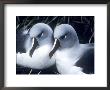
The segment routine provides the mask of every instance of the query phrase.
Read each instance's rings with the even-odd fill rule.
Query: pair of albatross
[[[29,32],[29,36],[25,43],[26,53],[17,53],[17,64],[20,65],[25,66],[30,68],[39,69],[44,69],[50,67],[55,64],[56,64],[57,69],[60,74],[89,74],[94,73],[94,51],[93,44],[80,44],[78,38],[77,34],[72,26],[68,24],[62,24],[56,27],[53,34],[53,31],[49,25],[43,23],[40,23],[36,24],[31,28]]]

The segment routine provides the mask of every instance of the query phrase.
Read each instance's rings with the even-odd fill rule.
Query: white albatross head
[[[29,34],[31,38],[35,38],[38,42],[38,43],[40,46],[43,45],[48,44],[52,44],[53,42],[53,32],[50,26],[46,24],[42,23],[38,23],[34,25],[32,25],[34,26],[30,29]]]
[[[67,24],[62,24],[58,26],[57,25],[54,31],[54,38],[59,40],[61,48],[70,48],[74,46],[75,45],[79,44],[79,42],[77,34],[75,30],[71,25]]]
[[[25,47],[27,52],[31,52],[30,53],[31,56],[32,54],[36,48],[36,47],[40,47],[45,45],[49,45],[52,46],[54,41],[53,38],[53,32],[51,28],[48,24],[42,23],[38,23],[34,25],[33,25],[29,32],[29,36],[27,40],[26,39]]]
[[[71,25],[67,24],[62,24],[58,26],[56,26],[56,28],[54,30],[54,36],[55,40],[54,44],[53,49],[50,53],[49,55],[50,57],[54,54],[52,53],[55,53],[58,48],[60,47],[60,49],[64,49],[62,50],[67,49],[74,47],[77,47],[79,44],[79,40],[77,34],[75,30]]]

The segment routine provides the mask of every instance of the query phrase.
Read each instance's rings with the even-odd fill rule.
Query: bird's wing
[[[83,72],[89,74],[94,73],[94,48],[90,48],[88,49],[87,49],[81,57],[80,60],[77,61],[75,65],[79,67],[82,67],[83,68]]]

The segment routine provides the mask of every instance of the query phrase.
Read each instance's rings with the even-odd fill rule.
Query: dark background
[[[17,16],[16,19],[16,48],[17,46],[16,51],[17,52],[25,53],[25,50],[23,46],[24,45],[24,41],[26,40],[27,35],[24,35],[22,34],[24,30],[29,30],[33,25],[37,23],[42,23],[40,22],[44,23],[49,24],[54,31],[54,29],[56,26],[57,25],[64,24],[68,24],[72,25],[75,29],[77,33],[80,43],[94,43],[94,16]],[[29,74],[32,69],[31,75],[32,74],[36,74],[40,72],[41,71],[40,75],[41,74],[54,74],[58,73],[55,66],[53,66],[47,69],[41,70],[33,69],[17,65],[16,66],[16,74]]]

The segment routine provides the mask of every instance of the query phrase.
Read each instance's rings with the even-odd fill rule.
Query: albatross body
[[[71,25],[66,24],[62,24],[58,26],[57,26],[54,31],[54,35],[55,41],[56,44],[54,48],[56,48],[56,52],[55,50],[52,58],[55,58],[56,62],[57,70],[58,68],[59,73],[64,74],[90,74],[94,72],[94,51],[93,44],[80,44],[76,33],[74,29]]]
[[[38,69],[44,69],[49,67],[53,65],[54,63],[55,65],[55,60],[51,59],[50,61],[49,55],[49,51],[50,53],[53,43],[53,32],[51,28],[47,24],[41,23],[37,23],[39,24],[36,24],[31,28],[29,32],[29,36],[26,41],[25,46],[24,44],[26,51],[26,53],[17,53],[17,64],[20,65],[31,68]]]

